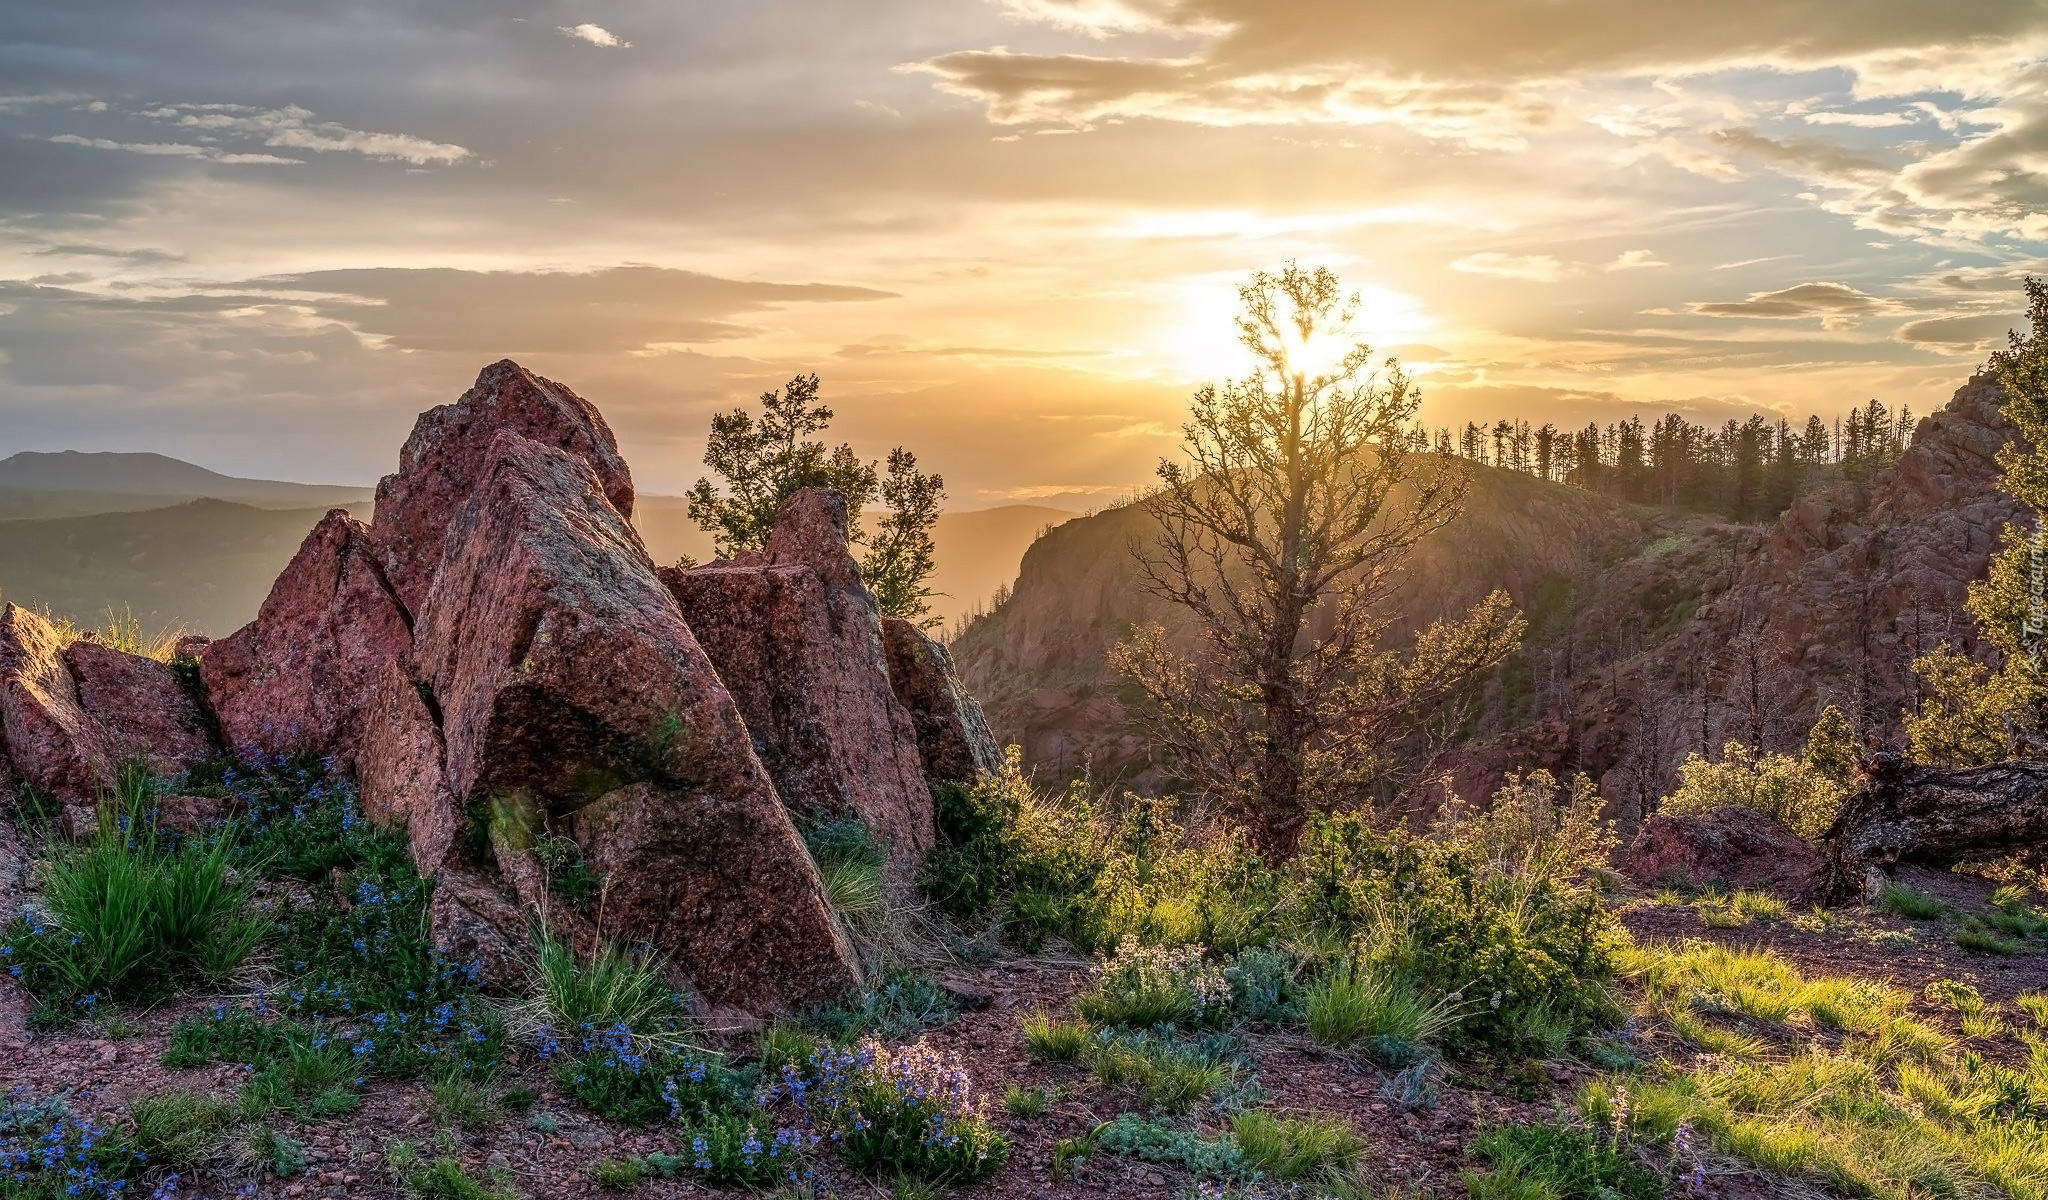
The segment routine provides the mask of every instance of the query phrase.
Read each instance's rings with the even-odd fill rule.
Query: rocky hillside
[[[1453,763],[1463,791],[1482,794],[1504,770],[1522,766],[1593,772],[1617,799],[1667,779],[1686,748],[1747,734],[1759,717],[1737,694],[1765,695],[1764,742],[1777,745],[1802,734],[1823,703],[1839,702],[1868,728],[1886,731],[1912,696],[1911,658],[1923,647],[1969,632],[1957,615],[1968,581],[1980,576],[2013,507],[1996,489],[1996,452],[2013,433],[1997,412],[1996,385],[1978,377],[1920,425],[1905,456],[1867,482],[1840,482],[1800,498],[1774,525],[1745,527],[1698,515],[1628,505],[1528,476],[1475,465],[1471,500],[1459,521],[1427,539],[1407,565],[1405,586],[1387,614],[1401,634],[1466,608],[1492,587],[1504,587],[1532,619],[1525,650],[1501,672],[1473,726],[1470,748]],[[1022,744],[1026,759],[1050,775],[1136,776],[1145,769],[1143,745],[1128,727],[1105,652],[1136,622],[1161,621],[1174,630],[1178,616],[1137,588],[1128,548],[1154,528],[1143,505],[1133,505],[1054,528],[1027,551],[1013,596],[952,642],[965,681],[984,704],[997,737]],[[1743,689],[1745,671],[1767,686]]]

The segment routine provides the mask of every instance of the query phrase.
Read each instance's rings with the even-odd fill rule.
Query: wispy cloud
[[[1646,249],[1626,250],[1603,267],[1604,271],[1611,272],[1668,267],[1669,263],[1658,258],[1654,251]]]
[[[337,123],[314,120],[315,113],[295,105],[273,110],[232,104],[172,104],[142,111],[139,115],[213,137],[241,137],[261,140],[265,146],[305,150],[317,153],[349,152],[373,159],[407,162],[414,165],[449,164],[471,157],[471,151],[463,147],[405,134],[363,131]]]
[[[188,158],[234,165],[303,165],[301,160],[277,155],[227,152],[218,147],[181,143],[158,143],[120,142],[103,138],[90,138],[70,133],[47,138],[52,143],[126,152],[149,156]]]
[[[597,24],[585,23],[573,26],[558,26],[557,31],[565,37],[585,42],[595,46],[606,48],[628,48],[633,44]]]
[[[1455,271],[1535,282],[1553,282],[1570,273],[1570,269],[1554,255],[1513,255],[1497,252],[1481,252],[1460,257],[1448,265]]]

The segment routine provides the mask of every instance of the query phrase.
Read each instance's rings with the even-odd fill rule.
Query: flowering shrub
[[[932,1182],[973,1182],[995,1171],[1007,1157],[1009,1143],[984,1120],[969,1078],[955,1056],[943,1054],[922,1042],[893,1050],[869,1037],[850,1049],[821,1048],[811,1059],[807,1073],[785,1066],[782,1088],[814,1131],[822,1130],[836,1145],[843,1161],[856,1170],[873,1176],[910,1175]]]
[[[0,1200],[68,1200],[75,1197],[91,1200],[111,1200],[135,1196],[144,1162],[119,1129],[72,1115],[61,1097],[26,1102],[11,1096],[0,1104]],[[156,1187],[155,1197],[168,1197],[176,1191],[178,1176],[169,1175]]]
[[[759,1189],[786,1183],[801,1183],[812,1176],[803,1154],[820,1140],[818,1135],[787,1127],[776,1129],[761,1112],[733,1111],[711,1114],[690,1125],[684,1133],[689,1145],[689,1164],[708,1182],[719,1185],[736,1185]]]
[[[1126,935],[1113,956],[1095,966],[1093,987],[1075,1000],[1078,1013],[1093,1024],[1145,1028],[1164,1023],[1192,1027],[1217,1023],[1230,1014],[1232,988],[1223,970],[1206,960],[1202,947],[1161,948],[1141,946],[1134,936]]]

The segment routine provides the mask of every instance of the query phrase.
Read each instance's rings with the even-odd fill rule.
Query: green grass
[[[1719,1058],[1706,1067],[1633,1082],[1629,1126],[1634,1135],[1659,1144],[1684,1121],[1717,1149],[1777,1175],[1793,1177],[1843,1194],[1897,1200],[2001,1194],[2020,1200],[2048,1199],[2048,1118],[2048,1052],[2036,1048],[2021,1067],[2001,1065],[1908,1014],[1910,995],[1866,980],[1804,976],[1774,954],[1693,945],[1632,951],[1631,970],[1645,984],[1645,1015]],[[1939,979],[1925,989],[1926,1000],[1956,1013],[1970,1038],[2007,1037],[1998,1009],[1967,983]],[[1587,1114],[1597,1124],[1619,1108],[1598,1087],[1588,1093]],[[1838,1045],[1816,1044],[1809,1033],[1815,1024],[1840,1032]],[[1747,1031],[1728,1027],[1736,1018],[1750,1022]]]
[[[1026,1119],[1042,1116],[1048,1110],[1049,1098],[1047,1090],[1043,1086],[1029,1089],[1021,1089],[1014,1082],[1007,1084],[1003,1100],[1004,1109],[1009,1115]]]
[[[490,1124],[498,1117],[498,1111],[488,1086],[457,1071],[442,1073],[430,1083],[429,1092],[434,1118],[443,1124],[465,1129],[476,1129]]]
[[[1391,1037],[1418,1044],[1435,1038],[1451,1025],[1456,1010],[1451,1003],[1426,1004],[1411,985],[1386,972],[1353,965],[1347,961],[1326,972],[1307,989],[1303,1002],[1306,1022],[1311,1037],[1322,1045],[1345,1048],[1376,1038]]]
[[[224,1130],[234,1121],[234,1109],[218,1099],[189,1091],[171,1091],[138,1098],[128,1109],[134,1127],[133,1144],[150,1162],[185,1171],[202,1161],[217,1145]]]
[[[635,952],[606,941],[589,961],[582,961],[567,942],[543,932],[535,940],[535,953],[529,971],[530,1004],[544,1023],[559,1031],[612,1030],[622,1026],[643,1042],[666,1050],[690,1044],[689,1011],[665,978],[665,962],[658,954]]]
[[[2015,997],[2015,1004],[2031,1018],[2037,1028],[2048,1028],[2048,993],[2031,992],[2021,994]]]
[[[1224,1084],[1230,1073],[1225,1064],[1200,1051],[1150,1037],[1114,1040],[1097,1046],[1090,1059],[1095,1076],[1107,1086],[1125,1088],[1136,1092],[1148,1106],[1173,1114],[1184,1114]]]
[[[1246,1110],[1231,1117],[1231,1134],[1248,1164],[1272,1178],[1293,1182],[1351,1169],[1365,1151],[1365,1141],[1350,1124],[1339,1118],[1316,1114],[1289,1116],[1262,1110]]]
[[[1463,1179],[1472,1200],[1661,1200],[1665,1192],[1662,1181],[1614,1147],[1587,1133],[1559,1125],[1523,1125],[1488,1128],[1472,1143],[1471,1152],[1491,1165],[1490,1173],[1468,1172]]]
[[[469,1175],[455,1158],[442,1156],[426,1167],[413,1167],[402,1172],[401,1177],[407,1192],[424,1200],[519,1200],[508,1175],[495,1173],[489,1183],[480,1182]]]
[[[1086,1022],[1060,1019],[1040,1010],[1021,1018],[1020,1024],[1028,1050],[1036,1057],[1049,1062],[1070,1063],[1080,1061],[1093,1044],[1093,1030]]]
[[[643,1167],[637,1159],[622,1159],[607,1157],[602,1159],[590,1168],[590,1179],[600,1187],[613,1190],[625,1190],[637,1186],[643,1178]]]
[[[47,1026],[94,1012],[100,1003],[160,1000],[186,981],[217,982],[241,964],[261,940],[269,924],[250,909],[253,880],[233,870],[234,844],[231,832],[180,840],[158,830],[153,818],[154,791],[145,770],[134,764],[122,768],[117,792],[102,799],[102,822],[93,839],[79,847],[56,847],[40,871],[41,907],[16,918],[0,940],[0,964],[20,968],[18,979],[39,999],[38,1022]]]
[[[1877,901],[1877,907],[1905,918],[1916,920],[1931,920],[1941,918],[1948,910],[1947,905],[1935,898],[1896,881],[1887,881],[1881,888]]]
[[[304,1171],[307,1165],[304,1143],[281,1133],[267,1124],[256,1126],[248,1132],[243,1141],[242,1150],[245,1158],[254,1165],[270,1170],[281,1178],[293,1176]]]
[[[765,1079],[780,1080],[785,1066],[803,1070],[812,1056],[823,1044],[822,1040],[809,1030],[784,1022],[776,1022],[763,1031],[759,1048],[760,1072]]]

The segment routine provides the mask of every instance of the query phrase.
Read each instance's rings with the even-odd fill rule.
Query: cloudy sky
[[[708,418],[800,370],[820,373],[844,434],[871,457],[903,442],[947,475],[956,504],[1113,495],[1147,477],[1194,382],[1241,370],[1230,333],[1236,281],[1289,259],[1330,265],[1364,294],[1359,334],[1422,372],[1431,423],[1512,417],[1572,424],[1675,409],[1713,421],[1751,411],[1833,414],[1873,396],[1923,412],[1942,403],[2018,311],[2018,279],[2048,254],[2048,4],[2040,0],[908,0],[561,0],[528,5],[497,0],[0,0],[0,455],[21,449],[156,449],[239,474],[363,483],[388,470],[417,410],[455,397],[485,362],[510,355],[597,401],[618,429],[645,491],[678,491],[696,477]]]

